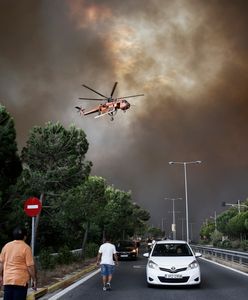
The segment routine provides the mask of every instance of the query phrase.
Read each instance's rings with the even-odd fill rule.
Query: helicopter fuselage
[[[99,105],[99,112],[105,113],[109,110],[116,110],[120,109],[124,111],[125,111],[130,108],[130,104],[127,100],[123,99],[121,99],[121,100],[109,102],[104,103]]]

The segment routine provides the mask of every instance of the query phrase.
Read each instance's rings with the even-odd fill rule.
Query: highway
[[[58,298],[62,300],[80,300],[84,299],[89,300],[105,299],[112,300],[122,300],[126,299],[135,300],[139,299],[146,300],[154,300],[159,299],[174,300],[178,299],[187,300],[238,300],[243,300],[248,299],[248,276],[247,276],[219,266],[203,259],[199,259],[202,275],[202,283],[200,288],[190,287],[164,287],[148,288],[146,284],[145,273],[146,258],[141,256],[135,261],[121,261],[119,266],[116,268],[112,283],[112,290],[103,292],[102,287],[100,273],[98,273],[77,287]],[[56,298],[47,295],[45,299],[56,299]]]

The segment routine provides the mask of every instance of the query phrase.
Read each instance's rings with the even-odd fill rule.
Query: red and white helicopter
[[[86,116],[87,115],[95,113],[98,113],[98,115],[94,117],[97,118],[107,115],[109,115],[110,116],[112,121],[114,120],[114,116],[117,112],[119,108],[121,110],[125,112],[126,112],[126,110],[130,108],[130,104],[125,98],[144,96],[144,94],[140,94],[122,97],[113,98],[113,95],[116,88],[118,82],[115,82],[111,92],[110,96],[108,97],[89,87],[83,84],[84,87],[103,97],[104,98],[87,98],[81,97],[78,99],[83,100],[104,101],[104,103],[100,104],[94,108],[88,111],[85,111],[85,109],[81,107],[77,106],[75,107],[79,112],[81,114]]]

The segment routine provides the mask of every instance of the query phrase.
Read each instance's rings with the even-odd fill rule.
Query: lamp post
[[[190,164],[199,164],[203,162],[201,161],[197,160],[199,161],[191,161],[183,162],[171,161],[170,160],[169,165],[176,164],[183,165],[184,167],[184,178],[185,192],[185,196],[186,214],[186,232],[187,242],[189,242],[189,226],[188,209],[188,199],[187,182],[187,165]]]
[[[173,204],[173,211],[172,209],[173,217],[172,229],[173,235],[173,240],[177,239],[176,238],[176,228],[175,213],[175,206],[174,202],[177,200],[182,200],[182,198],[163,198],[166,200],[171,200]]]
[[[237,204],[232,204],[224,202],[222,202],[222,206],[230,206],[238,208],[239,215],[241,212],[241,207],[248,208],[248,206],[243,204],[240,204],[240,199],[239,201],[238,199]]]
[[[216,232],[217,228],[217,215],[215,210],[214,217],[212,216],[209,217],[212,219],[214,219],[215,229]]]
[[[192,242],[193,238],[193,225],[196,223],[192,222],[190,224],[190,239]]]
[[[180,218],[181,222],[182,222],[181,225],[182,227],[181,229],[182,233],[181,231],[182,239],[183,241],[184,239],[184,224],[185,218]]]
[[[161,226],[162,232],[165,231],[165,223],[166,225],[165,221],[166,223],[166,218],[164,217],[162,217],[161,222],[162,228]]]

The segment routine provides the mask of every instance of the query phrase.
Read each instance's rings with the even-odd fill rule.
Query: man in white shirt
[[[98,252],[97,261],[97,265],[99,265],[100,263],[101,268],[101,272],[103,284],[103,289],[104,291],[112,289],[111,288],[111,282],[114,270],[115,263],[117,266],[118,264],[118,258],[116,252],[116,247],[110,242],[110,238],[106,237],[105,236],[105,241],[100,247]]]

